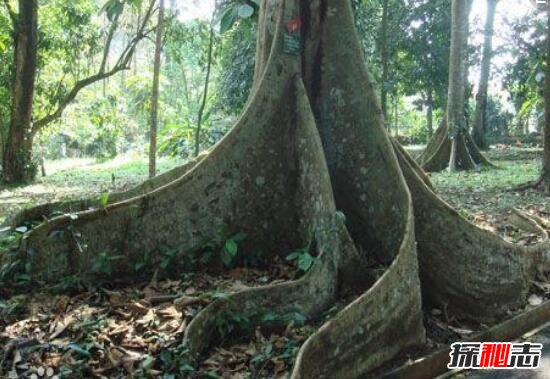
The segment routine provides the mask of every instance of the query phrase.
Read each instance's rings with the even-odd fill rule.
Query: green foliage
[[[309,270],[315,261],[315,258],[309,254],[309,248],[304,248],[295,251],[289,254],[286,258],[287,261],[294,261],[296,266],[301,272],[305,272]]]
[[[239,20],[245,20],[254,17],[256,18],[259,11],[260,1],[258,0],[226,0],[218,3],[217,11],[218,15],[220,33],[225,33],[231,29]]]
[[[237,255],[238,249],[238,244],[242,242],[246,238],[246,234],[241,232],[233,236],[226,240],[222,249],[220,253],[220,258],[223,264],[227,267],[231,266],[235,259]]]
[[[235,115],[241,112],[247,100],[252,83],[255,62],[256,40],[256,23],[252,20],[242,20],[230,31],[224,37],[225,42],[221,51],[220,71],[221,69],[219,104],[222,109],[227,113]]]
[[[185,377],[196,371],[192,364],[192,361],[189,356],[188,349],[183,344],[179,344],[175,348],[162,350],[159,355],[162,369],[164,373],[163,379],[167,379],[179,377]]]
[[[508,24],[511,30],[511,43],[507,45],[507,51],[515,60],[508,67],[504,80],[504,86],[509,92],[517,114],[518,119],[528,119],[530,115],[540,110],[543,103],[544,69],[545,71],[546,47],[545,40],[547,25],[546,17],[544,12],[536,11],[515,22],[509,21]],[[521,127],[515,134],[523,134]],[[540,115],[536,115],[541,119]]]

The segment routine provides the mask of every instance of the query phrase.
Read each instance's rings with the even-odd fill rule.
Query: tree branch
[[[76,97],[82,89],[94,83],[108,78],[123,70],[129,69],[129,63],[135,51],[137,44],[157,28],[146,29],[148,23],[153,13],[155,1],[151,0],[150,5],[143,19],[135,36],[126,46],[117,59],[117,63],[109,71],[105,71],[106,63],[110,50],[111,43],[116,29],[118,18],[114,21],[109,30],[107,37],[106,46],[102,56],[102,61],[99,70],[93,75],[77,81],[69,93],[60,101],[56,110],[34,122],[31,133],[34,135],[43,128],[49,124],[62,116],[63,112],[66,108]]]

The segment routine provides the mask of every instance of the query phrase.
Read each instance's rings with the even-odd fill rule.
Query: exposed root
[[[324,325],[304,343],[298,355],[291,378],[355,378],[360,377],[383,362],[392,357],[405,347],[422,343],[425,337],[425,333],[421,318],[417,317],[421,313],[419,283],[416,271],[416,255],[412,229],[413,221],[411,212],[405,238],[398,254],[391,266],[375,284]],[[398,294],[408,294],[403,296]]]
[[[550,196],[550,184],[546,184],[541,176],[535,181],[530,182],[514,187],[509,190],[511,192],[521,192],[529,190],[533,190],[540,191]]]
[[[508,243],[496,235],[477,227],[462,217],[425,185],[411,167],[401,166],[415,205],[415,222],[421,280],[424,298],[441,306],[446,306],[452,312],[462,317],[480,320],[492,320],[506,314],[506,310],[520,306],[524,300],[537,267],[547,266],[546,260],[550,251],[545,243],[529,249]]]
[[[471,337],[466,338],[464,342],[476,342],[499,341],[503,342],[516,340],[528,332],[534,330],[547,323],[550,318],[550,302],[547,302],[537,307],[522,313]],[[375,376],[378,378],[388,379],[393,378],[421,379],[438,377],[448,371],[447,365],[449,361],[450,346],[446,346],[429,355],[383,374]]]
[[[513,208],[512,211],[513,212],[510,221],[521,229],[527,230],[541,235],[544,241],[548,241],[549,237],[548,232],[545,228],[544,224],[542,219],[534,217],[516,208]]]

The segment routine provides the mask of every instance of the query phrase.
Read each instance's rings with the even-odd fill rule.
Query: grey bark
[[[159,90],[160,72],[161,66],[162,44],[164,29],[164,15],[165,9],[164,4],[164,0],[159,0],[159,8],[158,21],[156,33],[155,47],[152,90],[150,124],[149,141],[149,178],[153,178],[156,174],[157,136],[158,126]]]
[[[485,138],[486,130],[486,116],[488,83],[489,81],[491,60],[493,52],[492,51],[492,40],[494,28],[494,21],[498,0],[487,0],[487,12],[484,33],[484,40],[481,63],[481,69],[479,86],[476,98],[476,105],[474,123],[472,134],[474,141],[478,147],[483,149],[487,147]]]

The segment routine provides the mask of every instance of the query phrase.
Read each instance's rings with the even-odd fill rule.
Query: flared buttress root
[[[422,320],[420,285],[418,277],[416,252],[414,238],[412,207],[407,222],[408,226],[400,249],[391,265],[377,282],[325,324],[305,342],[298,354],[291,378],[295,379],[314,378],[353,378],[362,377],[371,370],[394,356],[406,347],[422,344],[425,338],[425,332]]]
[[[55,280],[62,275],[88,272],[96,255],[104,252],[124,256],[117,263],[117,270],[128,271],[144,252],[155,252],[159,247],[166,246],[186,253],[204,244],[219,245],[232,234],[243,231],[248,237],[243,246],[268,251],[278,246],[279,251],[303,246],[310,238],[312,215],[325,212],[333,206],[332,192],[320,142],[303,88],[299,79],[292,79],[298,72],[296,59],[278,52],[271,57],[273,63],[268,65],[260,86],[239,122],[208,156],[184,175],[166,185],[140,196],[108,205],[101,209],[89,210],[58,217],[43,223],[25,235],[21,244],[21,252],[33,266],[32,272],[36,280]],[[271,141],[271,147],[266,149],[264,141]]]
[[[450,138],[447,123],[444,118],[435,133],[430,140],[427,145],[419,160],[424,170],[429,172],[440,171],[448,167],[452,153],[453,140]],[[456,152],[455,160],[457,169],[462,170],[471,170],[477,168],[478,166],[495,167],[480,151],[473,141],[470,135],[464,131],[455,136]]]
[[[400,159],[401,167],[412,195],[414,207],[416,236],[423,296],[427,300],[447,309],[461,317],[480,320],[493,320],[505,315],[508,310],[522,305],[537,267],[543,267],[547,254],[543,251],[547,248],[543,245],[533,249],[527,249],[508,243],[493,233],[479,228],[462,217],[425,185],[414,169],[404,159]]]

